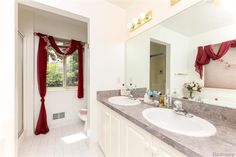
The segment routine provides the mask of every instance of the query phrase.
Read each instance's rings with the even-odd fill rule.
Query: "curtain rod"
[[[66,42],[69,42],[73,39],[67,39],[53,36],[54,38],[54,39]],[[87,48],[89,48],[89,44],[86,42],[81,41],[81,42],[83,46],[87,46]],[[37,36],[37,33],[39,32],[34,32],[34,36]],[[60,46],[63,47],[65,46]]]

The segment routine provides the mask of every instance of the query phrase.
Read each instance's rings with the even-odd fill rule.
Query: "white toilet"
[[[84,130],[86,133],[87,129],[87,119],[88,109],[86,108],[81,108],[78,114],[81,121],[83,121],[85,123],[84,126]]]

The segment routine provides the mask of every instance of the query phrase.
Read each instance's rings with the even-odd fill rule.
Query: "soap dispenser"
[[[144,96],[144,102],[146,103],[150,103],[151,101],[151,100],[148,94],[149,90],[147,90]]]

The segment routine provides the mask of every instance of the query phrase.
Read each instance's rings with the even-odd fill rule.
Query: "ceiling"
[[[206,1],[198,4],[188,9],[169,19],[163,22],[161,25],[176,32],[178,32],[186,36],[192,36],[196,35],[216,29],[230,25],[235,24],[236,24],[236,16],[235,11],[236,1],[234,0],[226,0],[228,1],[223,1],[219,4],[211,3],[210,1]]]
[[[132,3],[134,0],[106,0],[111,3],[112,3],[112,4],[117,6],[123,9],[127,9]]]
[[[35,8],[30,7],[23,5],[19,5],[19,12],[21,12],[23,10],[27,10],[33,12],[35,16],[39,16],[47,18],[49,18],[53,19],[57,21],[64,21],[62,22],[66,23],[78,26],[78,27],[87,29],[87,23],[86,23],[82,21],[77,20],[64,16],[63,16],[56,14],[52,13],[42,10]]]

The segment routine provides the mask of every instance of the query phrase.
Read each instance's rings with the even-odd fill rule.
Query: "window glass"
[[[62,56],[57,53],[52,49],[49,49],[48,51],[47,74],[47,87],[63,87],[63,56]]]
[[[66,82],[67,86],[77,86],[78,80],[78,51],[75,51],[73,54],[66,57]]]
[[[47,67],[47,87],[62,87],[64,88],[77,86],[78,82],[78,51],[76,50],[73,54],[66,56],[61,55],[57,53],[56,52],[53,48],[49,48],[48,50]],[[71,43],[60,41],[55,41],[57,45],[58,45],[62,52],[64,52],[66,48],[64,47]]]

